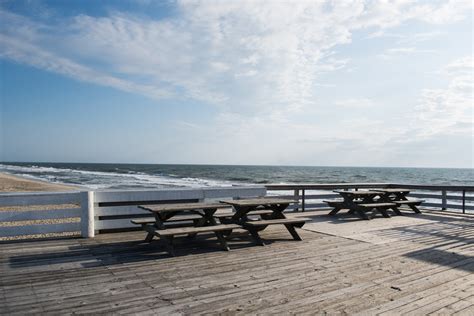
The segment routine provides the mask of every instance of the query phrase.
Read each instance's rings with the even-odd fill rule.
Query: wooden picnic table
[[[399,206],[406,205],[410,207],[415,213],[421,213],[418,207],[424,200],[414,199],[408,199],[407,195],[410,193],[410,189],[398,188],[386,188],[384,189],[372,189],[369,191],[380,192],[385,193],[384,198],[385,201],[395,203]]]
[[[341,209],[348,209],[350,214],[357,213],[362,218],[368,220],[375,215],[376,212],[380,212],[384,217],[389,218],[390,216],[386,210],[391,209],[398,214],[400,214],[396,203],[388,202],[383,197],[387,194],[383,192],[364,190],[336,190],[333,192],[341,194],[342,200],[332,200],[324,201],[334,208],[328,215],[336,215]],[[366,215],[368,212],[372,212],[371,216]]]
[[[155,218],[154,221],[146,220],[132,220],[133,223],[142,225],[143,229],[148,233],[145,239],[146,242],[151,242],[154,236],[158,236],[170,254],[174,255],[173,238],[176,235],[187,235],[193,238],[197,233],[210,232],[214,232],[217,238],[225,250],[230,250],[223,235],[224,232],[230,233],[233,229],[240,228],[240,226],[231,224],[218,224],[213,216],[217,209],[226,208],[230,206],[219,203],[200,203],[161,204],[151,205],[140,205],[138,207],[153,213]],[[165,222],[174,221],[189,221],[190,219],[194,224],[190,227],[168,228],[165,226]],[[190,215],[181,216],[177,216],[184,213]]]
[[[289,199],[285,199],[274,197],[263,197],[261,198],[257,198],[233,200],[223,200],[219,202],[233,206],[235,213],[229,218],[220,219],[224,222],[235,223],[241,225],[250,232],[250,233],[258,245],[265,245],[258,232],[270,225],[280,224],[284,225],[295,240],[302,240],[296,231],[294,227],[302,227],[307,219],[288,219],[283,212],[290,204],[299,202],[297,200]],[[266,213],[262,214],[260,220],[255,220],[253,221],[248,218],[248,215],[263,210],[271,210],[270,214]]]

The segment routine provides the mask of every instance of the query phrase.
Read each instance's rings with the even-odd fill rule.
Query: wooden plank
[[[0,226],[0,237],[8,237],[30,235],[41,234],[54,233],[71,232],[80,231],[80,222],[73,222],[71,223],[43,224],[34,225],[14,226]]]
[[[140,205],[139,208],[153,212],[159,213],[168,212],[185,211],[189,210],[212,209],[216,209],[229,208],[229,206],[221,203],[175,203],[173,204],[167,204],[145,205]]]
[[[128,215],[149,215],[149,212],[139,208],[138,207],[137,205],[127,205],[125,206],[102,206],[100,207],[96,206],[94,211],[96,216],[107,216]]]
[[[272,205],[279,204],[289,204],[298,203],[298,201],[297,200],[289,199],[282,199],[275,197],[266,197],[262,198],[251,199],[229,200],[221,200],[220,202],[234,206],[238,206],[242,207],[249,206]]]
[[[135,202],[146,201],[173,200],[207,199],[212,198],[235,197],[257,196],[265,194],[266,190],[263,186],[243,186],[241,187],[229,187],[189,189],[174,189],[152,190],[127,190],[99,191],[95,192],[95,199],[96,203],[118,202],[124,202],[137,201]]]
[[[219,231],[223,231],[241,228],[241,225],[231,224],[221,224],[217,225],[210,226],[190,227],[174,228],[162,230],[155,230],[155,234],[162,236],[184,235],[192,233],[214,232]]]
[[[192,215],[186,215],[174,216],[166,221],[168,222],[167,223],[171,222],[199,220],[203,218],[203,217],[199,215],[194,215],[190,214]],[[148,224],[155,223],[156,221],[154,217],[149,217],[145,218],[141,218],[130,220],[134,224]]]
[[[43,205],[70,204],[76,204],[80,203],[80,192],[49,192],[47,193],[41,192],[37,193],[0,193],[0,206],[20,206]]]
[[[268,225],[285,224],[304,224],[305,222],[311,220],[307,218],[287,218],[285,219],[275,219],[263,220],[251,221],[245,222],[246,227],[247,226],[264,226]]]
[[[61,209],[45,210],[23,211],[4,211],[0,212],[0,221],[4,221],[8,222],[19,221],[43,220],[50,219],[73,218],[81,216],[81,209],[77,208],[72,208],[68,209]]]
[[[248,216],[256,216],[269,215],[273,214],[273,211],[269,210],[257,210],[255,211],[251,211],[246,214]],[[233,217],[232,216],[236,213],[227,212],[225,213],[220,213],[214,214],[214,217],[219,218]]]
[[[95,229],[97,230],[114,229],[129,228],[133,228],[137,227],[137,226],[131,223],[131,219],[129,218],[125,218],[127,219],[120,219],[100,220],[96,219],[95,222]]]
[[[378,311],[390,311],[394,314],[406,305],[406,311],[451,312],[468,312],[472,305],[468,298],[474,267],[474,251],[470,242],[474,235],[473,216],[455,217],[435,213],[431,223],[415,224],[398,228],[384,226],[388,221],[381,220],[378,235],[398,238],[396,242],[378,245],[299,229],[305,241],[299,242],[287,241],[287,232],[283,227],[271,226],[261,232],[263,238],[274,241],[263,248],[253,246],[247,234],[236,234],[237,238],[230,240],[231,253],[216,251],[216,239],[204,234],[192,240],[181,238],[176,239],[178,256],[170,259],[158,244],[142,244],[143,232],[108,234],[101,235],[93,239],[68,239],[33,242],[0,243],[0,305],[7,314],[44,313],[120,313],[185,314],[286,314],[290,311],[300,314],[355,314],[372,315],[378,306],[383,306]],[[308,215],[317,217],[317,211]]]

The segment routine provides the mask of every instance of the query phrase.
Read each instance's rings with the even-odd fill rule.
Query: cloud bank
[[[209,135],[218,130],[226,137],[208,145],[210,151],[230,139],[243,146],[253,143],[256,149],[260,146],[251,140],[258,136],[269,141],[270,153],[278,148],[278,143],[290,144],[290,151],[310,157],[314,152],[306,154],[300,151],[301,144],[312,144],[317,142],[321,152],[334,150],[343,143],[368,148],[375,152],[381,148],[366,140],[368,135],[377,135],[379,146],[396,141],[403,142],[407,135],[415,135],[420,139],[432,137],[440,133],[464,133],[472,128],[472,59],[466,58],[454,61],[441,71],[451,81],[446,88],[425,88],[420,93],[413,118],[407,121],[408,128],[388,127],[383,120],[365,119],[364,115],[340,121],[347,129],[329,129],[323,123],[319,126],[305,121],[299,115],[325,105],[318,103],[319,91],[334,85],[320,80],[326,74],[345,70],[351,62],[350,56],[341,56],[336,49],[352,43],[355,33],[364,30],[373,38],[391,36],[389,31],[409,21],[438,25],[460,21],[473,12],[471,1],[436,1],[418,2],[401,0],[397,1],[211,1],[177,1],[175,14],[158,18],[115,11],[103,16],[79,15],[67,18],[36,19],[0,10],[0,56],[5,59],[63,75],[74,79],[145,96],[158,101],[175,100],[190,100],[216,107],[219,113],[212,128],[201,127],[189,122],[182,122],[183,133]],[[408,40],[400,39],[382,55],[391,58],[396,55],[432,53],[416,47],[416,43],[432,38],[441,32],[421,33]],[[333,101],[335,107],[365,110],[377,107],[381,103],[370,96],[356,96]],[[283,162],[288,157],[279,157]],[[270,159],[270,155],[259,160]],[[243,161],[257,157],[246,157]]]

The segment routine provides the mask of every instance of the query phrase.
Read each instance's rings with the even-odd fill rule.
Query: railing
[[[81,231],[81,226],[80,219],[83,214],[81,207],[81,193],[77,192],[69,192],[65,193],[8,193],[0,194],[0,207],[7,207],[21,210],[0,211],[0,222],[9,226],[0,225],[0,237],[14,237],[28,235],[41,235],[59,233],[69,233]]]
[[[443,186],[376,183],[346,183],[342,184],[303,184],[232,187],[188,189],[125,191],[72,192],[60,193],[0,193],[0,207],[12,207],[12,210],[0,211],[0,238],[61,233],[73,233],[86,237],[94,237],[95,234],[117,229],[128,229],[132,227],[130,219],[138,217],[150,216],[150,214],[138,208],[137,205],[144,204],[167,203],[199,201],[211,201],[226,198],[240,198],[270,195],[277,195],[296,199],[300,202],[290,207],[295,211],[318,210],[327,209],[327,205],[321,200],[334,198],[340,196],[331,191],[338,189],[357,189],[400,187],[413,190],[409,196],[425,199],[424,207],[432,207],[444,210],[457,210],[465,213],[474,210],[474,186]]]
[[[107,191],[90,193],[93,202],[90,208],[94,208],[89,212],[94,214],[95,218],[94,223],[89,223],[89,229],[88,236],[93,236],[93,231],[104,231],[136,227],[136,225],[131,224],[130,219],[140,217],[151,217],[150,213],[137,207],[137,205],[168,203],[176,203],[206,201],[211,201],[226,198],[240,198],[262,196],[266,196],[266,189],[263,187],[253,187],[226,187],[212,188],[190,189],[156,190],[126,191]]]
[[[137,205],[149,204],[208,201],[226,198],[240,198],[262,196],[266,195],[266,189],[261,186],[248,186],[246,187],[230,187],[187,189],[150,190],[130,191],[103,191],[48,193],[0,193],[0,207],[12,209],[5,211],[0,211],[0,238],[13,238],[24,236],[71,233],[85,237],[94,237],[96,233],[106,232],[112,230],[132,228],[131,218],[151,216],[150,213],[138,208]]]
[[[413,190],[408,197],[414,197],[423,199],[427,202],[421,204],[425,207],[438,208],[441,210],[459,210],[463,213],[474,210],[474,194],[467,195],[466,192],[474,192],[474,186],[431,185],[394,184],[390,183],[337,183],[335,184],[276,184],[266,185],[267,190],[269,195],[277,195],[290,198],[298,199],[300,202],[291,207],[294,211],[323,210],[328,208],[327,204],[322,202],[322,200],[336,198],[341,196],[331,191],[339,189],[353,190],[376,188],[405,188]]]

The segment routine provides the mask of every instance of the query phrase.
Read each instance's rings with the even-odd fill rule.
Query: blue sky
[[[439,167],[474,167],[473,128],[473,9],[471,1],[211,1],[57,1],[0,1],[0,78],[1,82],[0,127],[0,161],[15,161],[247,164]]]

